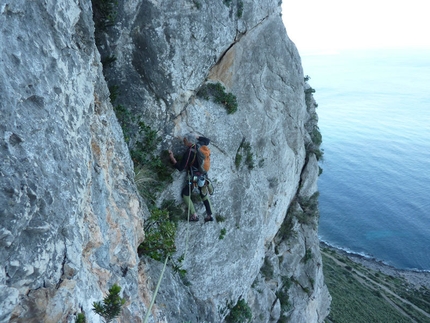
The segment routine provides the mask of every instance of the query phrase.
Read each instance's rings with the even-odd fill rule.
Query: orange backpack
[[[208,172],[210,168],[210,149],[205,145],[201,145],[197,144],[196,146],[197,150],[197,155],[199,168],[199,172],[203,174]]]
[[[202,174],[206,174],[209,170],[210,166],[210,150],[206,145],[202,145],[198,143],[196,145],[191,148],[190,153],[191,151],[195,152],[194,158],[193,159],[190,165],[191,165],[191,170],[194,172],[198,172]],[[192,166],[197,157],[198,167],[198,168]]]

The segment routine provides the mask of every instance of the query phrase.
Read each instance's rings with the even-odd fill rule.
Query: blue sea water
[[[347,51],[326,55],[302,55],[304,73],[311,77],[309,84],[316,90],[314,97],[318,104],[319,125],[323,138],[324,157],[321,165],[323,172],[319,180],[320,202],[320,222],[319,231],[320,239],[334,246],[379,259],[398,268],[407,269],[430,270],[430,49],[426,50],[389,50]]]

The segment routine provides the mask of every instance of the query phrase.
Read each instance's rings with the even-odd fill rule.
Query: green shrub
[[[319,127],[315,125],[311,133],[310,133],[312,141],[314,144],[319,146],[322,142],[322,136],[320,132]]]
[[[160,155],[156,153],[158,144],[161,140],[156,131],[152,129],[143,122],[138,122],[138,132],[142,140],[135,143],[134,147],[130,152],[135,168],[135,181],[139,181],[138,188],[141,195],[149,205],[149,207],[153,207],[155,203],[157,193],[163,190],[166,184],[172,182],[172,174],[174,170],[170,165],[169,159],[167,151],[162,151]]]
[[[119,294],[122,288],[115,283],[109,290],[109,294],[103,299],[103,302],[93,302],[93,310],[98,314],[103,317],[106,323],[111,322],[112,320],[120,315],[122,308],[125,302],[125,299],[121,298]]]
[[[314,153],[318,161],[323,159],[324,151],[321,149],[316,145],[312,143],[308,143],[310,144],[306,145],[306,152],[308,156],[310,153]]]
[[[250,143],[244,140],[241,143],[236,154],[235,161],[235,165],[238,170],[240,166],[243,159],[243,156],[245,156],[245,160],[244,162],[246,166],[247,164],[248,169],[251,170],[255,167],[254,158],[253,152],[252,152]]]
[[[237,111],[238,105],[236,96],[231,93],[227,93],[224,86],[220,82],[216,83],[209,83],[203,86],[202,87],[197,94],[198,96],[203,98],[207,100],[212,97],[214,102],[224,105],[226,109],[228,114],[231,114]]]
[[[79,313],[76,318],[75,323],[86,323],[86,318],[84,313]]]
[[[215,218],[216,216],[216,221],[219,223],[225,222],[226,218],[225,217],[220,215],[216,215]]]
[[[241,323],[250,322],[252,318],[252,312],[248,304],[242,299],[240,299],[235,306],[230,309],[230,313],[229,314],[224,320],[228,323]]]
[[[199,1],[195,0],[193,0],[193,2],[197,9],[201,9],[201,3]]]
[[[221,229],[219,238],[220,240],[224,238],[226,233],[226,229],[224,228],[222,229]]]
[[[176,224],[181,220],[186,220],[187,215],[181,205],[176,204],[176,200],[164,200],[161,205],[161,209],[165,210],[168,212],[169,216],[169,220],[174,222]]]
[[[235,163],[236,169],[239,169],[240,165],[242,161],[243,156],[239,153],[239,149],[238,152],[236,154],[235,159]]]
[[[312,251],[309,247],[308,250],[307,248],[304,256],[303,259],[302,259],[304,263],[306,263],[313,258]]]
[[[158,261],[162,260],[176,252],[175,238],[176,232],[176,226],[174,222],[170,221],[168,211],[155,208],[151,212],[151,216],[146,220],[144,229],[145,233],[145,240],[139,245],[138,250],[139,256],[146,255]]]
[[[95,24],[96,32],[101,31],[105,31],[108,26],[112,26],[116,20],[118,3],[117,0],[92,0],[93,14],[93,19]]]
[[[119,86],[115,85],[109,87],[110,94],[109,99],[110,97],[110,102],[113,104],[116,100],[119,94]]]
[[[237,5],[237,17],[240,18],[242,17],[243,11],[243,2],[242,0],[238,0]]]
[[[274,268],[273,266],[267,257],[265,257],[263,265],[260,270],[260,271],[265,278],[268,279],[272,279],[274,274]]]
[[[309,88],[304,91],[306,95],[307,94],[312,94],[316,92],[316,90],[311,87]]]
[[[111,55],[104,57],[101,59],[101,64],[102,62],[103,68],[109,67],[108,66],[117,60],[116,56],[114,55]]]

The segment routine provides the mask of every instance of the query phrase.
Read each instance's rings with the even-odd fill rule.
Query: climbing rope
[[[147,323],[148,318],[151,311],[157,295],[160,284],[164,274],[169,256],[166,256],[166,257],[162,271],[159,279],[153,296],[151,302],[150,306],[147,311],[144,321],[144,323]]]
[[[159,287],[161,283],[167,264],[167,263],[169,256],[166,256],[166,257],[162,271],[152,298],[150,306],[148,309],[143,323],[147,323],[147,322],[157,295]],[[188,172],[189,198],[188,206],[187,223],[188,221],[186,228],[186,243],[185,247],[184,258],[183,260],[185,261],[186,256],[188,248],[189,236],[189,224],[190,216],[191,194],[191,176]],[[187,159],[187,163],[188,165],[188,161]],[[188,159],[190,156],[189,154]]]
[[[186,235],[186,242],[184,256],[184,262],[187,254],[189,237],[190,215],[191,196],[191,178],[189,173],[188,172],[188,177],[189,193],[188,212],[187,218]]]
[[[150,306],[147,311],[144,321],[144,323],[147,323],[148,318],[151,311],[157,295],[159,287],[161,283],[167,264],[167,263],[169,256],[167,256],[165,260],[164,265],[162,271],[152,298]],[[186,242],[184,256],[184,260],[185,260],[188,248],[189,234],[189,223],[190,215],[191,195],[191,179],[189,174],[188,173],[189,193],[190,197],[188,207],[187,223],[186,232]]]

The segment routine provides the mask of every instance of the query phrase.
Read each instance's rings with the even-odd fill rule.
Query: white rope
[[[153,296],[150,306],[147,311],[144,321],[144,323],[147,323],[148,318],[156,298],[161,281],[163,277],[164,273],[167,263],[169,256],[167,256],[165,260],[163,268],[159,279]]]

